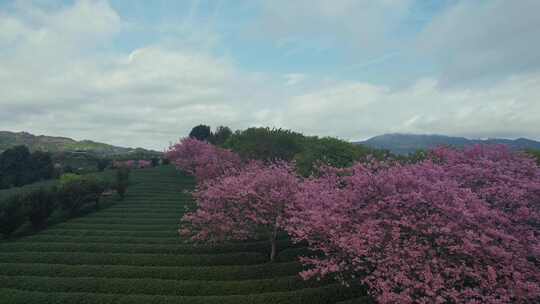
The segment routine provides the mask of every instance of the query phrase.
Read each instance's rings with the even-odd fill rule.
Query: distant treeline
[[[120,155],[109,158],[103,158],[91,153],[81,152],[61,152],[55,153],[38,151],[30,152],[28,147],[23,145],[10,148],[0,153],[0,189],[4,189],[22,186],[36,182],[60,177],[63,173],[70,173],[83,174],[102,171],[108,168],[112,168],[113,161],[124,160],[147,160],[154,166],[161,164],[161,154],[142,151],[138,151],[124,155]]]
[[[192,129],[189,136],[201,140],[205,140],[213,144],[230,149],[237,153],[244,159],[255,159],[265,161],[282,160],[295,162],[300,174],[305,175],[311,175],[318,164],[325,164],[337,167],[347,167],[360,160],[370,158],[384,159],[392,156],[387,150],[374,149],[332,137],[306,136],[300,133],[289,130],[264,127],[255,127],[233,132],[228,127],[220,126],[213,133],[208,125],[198,125]]]

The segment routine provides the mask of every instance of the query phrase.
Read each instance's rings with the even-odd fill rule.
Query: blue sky
[[[125,145],[161,149],[186,134],[194,124],[227,125],[235,129],[253,126],[269,126],[290,128],[313,135],[334,136],[349,140],[357,140],[388,132],[437,133],[470,137],[528,137],[540,139],[540,100],[540,19],[536,15],[540,8],[540,0],[492,1],[338,0],[213,1],[205,0],[166,1],[88,0],[52,1],[1,1],[0,8],[0,129],[85,138]]]

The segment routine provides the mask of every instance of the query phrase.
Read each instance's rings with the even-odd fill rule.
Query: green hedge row
[[[0,244],[0,252],[77,252],[100,253],[152,253],[175,254],[216,254],[240,252],[259,252],[264,253],[269,252],[270,248],[269,242],[240,243],[211,245],[205,244],[198,245],[188,244],[125,244],[103,243],[72,243],[34,242],[11,242],[9,243]],[[278,248],[288,248],[288,242],[286,240],[278,242]]]
[[[0,252],[0,263],[42,263],[61,264],[76,265],[80,264],[95,265],[121,265],[144,266],[199,266],[251,264],[258,264],[267,262],[267,256],[261,253],[249,252],[244,253],[240,252],[236,253],[218,254],[182,255],[160,254],[135,254],[99,253],[69,252]]]
[[[178,237],[178,232],[170,229],[166,231],[110,231],[106,230],[78,229],[68,229],[70,228],[62,229],[51,228],[39,233],[42,235],[54,235],[77,236],[110,236],[133,237]]]
[[[355,290],[338,285],[329,285],[324,287],[314,288],[309,288],[287,292],[277,292],[260,294],[221,296],[215,296],[181,297],[177,296],[135,295],[102,294],[88,293],[36,292],[26,291],[11,289],[0,289],[0,302],[15,304],[23,303],[58,304],[68,303],[93,304],[187,304],[265,304],[269,303],[278,304],[325,304],[348,299],[357,295]]]
[[[295,275],[302,270],[302,266],[296,262],[288,262],[286,263],[269,263],[250,265],[206,266],[136,266],[114,265],[74,265],[31,263],[0,263],[0,275],[13,276],[17,275],[38,276],[73,277],[128,278],[147,278],[181,280],[200,280],[213,281],[242,280],[261,279]]]
[[[128,244],[181,244],[184,242],[179,236],[167,237],[138,237],[106,236],[80,236],[58,235],[45,234],[41,233],[36,235],[23,238],[17,241],[20,243],[39,242],[64,243],[105,243]]]
[[[0,276],[0,287],[11,288],[34,291],[77,292],[128,294],[166,295],[187,296],[237,295],[283,291],[293,291],[298,289],[321,286],[322,282],[312,281],[304,281],[297,276],[290,276],[259,280],[231,281],[203,281],[169,280],[145,278],[130,279],[112,278],[72,277],[68,278],[25,276]]]
[[[157,225],[172,224],[172,227],[180,221],[180,216],[175,217],[165,218],[106,218],[86,217],[77,219],[70,221],[70,224],[96,224],[119,225]]]
[[[81,223],[68,222],[54,226],[57,228],[64,228],[76,230],[76,229],[85,230],[91,230],[122,231],[171,231],[171,225],[140,225],[116,224],[103,224]]]
[[[146,216],[144,215],[152,216],[156,216],[173,215],[170,209],[164,209],[144,208],[126,208],[116,205],[109,208],[105,211],[99,213],[100,215],[107,216]],[[176,208],[180,212],[184,212],[184,208]],[[175,218],[182,215],[174,213]],[[175,209],[171,210],[174,211]]]

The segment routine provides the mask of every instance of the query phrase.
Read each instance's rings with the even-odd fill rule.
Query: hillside
[[[294,304],[307,303],[315,304],[332,303],[363,295],[362,290],[350,289],[329,281],[302,281],[297,274],[303,267],[296,261],[296,255],[306,250],[296,247],[289,247],[288,240],[281,240],[279,260],[274,263],[268,263],[268,243],[265,239],[219,244],[196,245],[180,238],[178,232],[178,222],[183,213],[195,206],[193,198],[184,191],[194,189],[195,179],[177,172],[172,166],[161,166],[156,168],[134,171],[126,199],[100,211],[53,226],[35,235],[12,241],[0,242],[0,303],[156,303],[181,303],[185,304],[220,303],[249,303],[253,304],[286,303]],[[369,303],[367,299],[361,298],[358,303]]]
[[[428,149],[443,145],[447,145],[451,146],[460,147],[477,144],[504,144],[515,150],[536,149],[540,149],[540,142],[523,138],[513,140],[509,139],[500,139],[496,138],[488,139],[469,139],[462,137],[455,137],[440,135],[403,134],[397,133],[392,134],[386,134],[373,137],[365,141],[356,143],[379,149],[385,149],[397,154],[407,154],[415,151],[419,149]]]
[[[32,151],[41,150],[39,151],[58,152],[86,152],[102,156],[121,155],[139,152],[156,152],[138,148],[132,148],[120,147],[98,142],[87,140],[78,141],[70,138],[40,135],[37,136],[26,132],[18,132],[0,131],[0,152],[17,145],[25,145]]]

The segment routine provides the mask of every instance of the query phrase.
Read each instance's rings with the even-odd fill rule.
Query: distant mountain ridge
[[[36,136],[27,132],[20,132],[0,131],[0,152],[12,147],[20,145],[25,145],[32,151],[40,150],[38,151],[59,152],[84,152],[103,156],[120,155],[141,152],[149,152],[156,153],[158,152],[139,148],[132,148],[120,147],[108,144],[87,140],[78,141],[70,138],[40,135]]]
[[[391,134],[385,134],[373,137],[367,140],[355,143],[379,149],[385,149],[397,154],[407,154],[420,149],[428,149],[443,145],[462,147],[477,144],[501,144],[508,145],[512,150],[540,149],[540,142],[524,138],[519,138],[514,140],[510,139],[488,138],[490,139],[470,139],[463,137],[456,137],[440,135],[412,134],[395,133]]]

